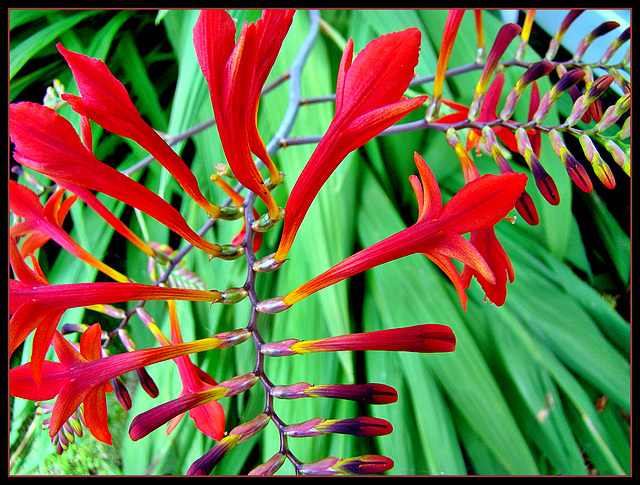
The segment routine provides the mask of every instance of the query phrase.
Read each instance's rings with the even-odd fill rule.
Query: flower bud
[[[605,142],[605,147],[608,151],[613,157],[616,163],[623,169],[626,174],[630,176],[630,157],[629,153],[624,150],[614,141],[608,138]]]
[[[630,132],[631,126],[630,128],[631,117],[628,117],[623,124],[622,128],[621,129],[615,136],[616,139],[623,140],[628,139],[630,136]]]
[[[118,376],[110,381],[115,391],[116,397],[123,408],[127,411],[131,409],[132,403],[130,395],[126,387],[122,381],[122,379]]]
[[[563,20],[560,26],[556,32],[550,43],[546,54],[545,55],[545,59],[549,60],[553,60],[560,46],[560,43],[567,31],[570,26],[575,20],[575,19],[584,12],[580,9],[572,9],[566,16]]]
[[[610,168],[602,158],[599,153],[590,137],[586,134],[581,134],[579,139],[586,157],[590,162],[596,174],[600,180],[607,188],[611,189],[615,188],[616,183],[615,178]]]
[[[335,457],[330,457],[311,463],[303,463],[299,470],[302,475],[327,475],[346,474],[348,473],[361,475],[368,474],[380,474],[394,467],[394,463],[390,458],[378,455],[364,455],[358,457],[343,459],[341,460]]]
[[[187,475],[209,475],[213,469],[220,461],[224,457],[227,452],[235,447],[238,441],[239,437],[238,435],[230,435],[225,437],[206,453],[192,464],[187,472]]]
[[[250,421],[237,426],[230,431],[229,436],[238,436],[237,444],[254,436],[267,426],[271,419],[265,412]]]
[[[582,190],[587,193],[591,192],[593,188],[591,181],[585,169],[569,151],[557,131],[552,129],[549,133],[549,137],[554,151],[561,159],[572,181]]]
[[[283,453],[279,452],[272,456],[269,460],[262,464],[257,466],[248,473],[249,476],[271,476],[280,469],[280,468],[284,463],[286,457]]]
[[[535,155],[529,141],[526,131],[522,128],[516,129],[516,137],[520,154],[522,155],[532,171],[537,186],[540,192],[547,201],[553,205],[559,205],[560,199],[555,183],[548,173],[544,169]]]
[[[220,254],[217,256],[221,259],[226,260],[233,260],[238,258],[244,255],[244,248],[239,245],[228,244],[220,246]]]
[[[362,475],[365,474],[380,474],[394,467],[394,462],[388,457],[377,455],[364,455],[358,457],[341,460],[331,467],[334,469],[344,473],[349,473]]]
[[[259,379],[259,377],[253,373],[249,373],[244,375],[231,378],[221,382],[216,386],[223,388],[228,388],[224,396],[225,397],[229,397],[238,394],[247,390],[253,386]]]
[[[555,85],[546,93],[544,95],[540,102],[539,107],[531,119],[537,123],[541,123],[542,121],[547,115],[555,102],[563,92],[567,91],[585,77],[585,71],[581,69],[574,69],[563,74]]]
[[[370,437],[386,435],[391,433],[393,429],[390,423],[382,419],[364,416],[364,417],[341,419],[329,419],[315,418],[302,423],[289,425],[285,427],[284,434],[291,437],[311,437],[329,433],[344,434],[348,434],[360,437]]]
[[[302,464],[299,470],[300,474],[305,475],[315,476],[336,475],[341,473],[337,470],[332,469],[333,466],[340,462],[340,459],[336,457],[329,457],[324,459],[314,462]]]
[[[279,207],[279,213],[278,217],[272,218],[267,212],[256,221],[252,225],[252,229],[256,232],[265,232],[274,227],[276,223],[284,217],[284,209]]]
[[[595,39],[607,33],[621,25],[617,22],[613,21],[608,22],[604,22],[597,27],[585,37],[581,40],[575,51],[573,58],[574,61],[579,62],[588,48],[592,43]]]
[[[397,401],[397,393],[395,389],[387,385],[370,383],[361,385],[323,385],[311,386],[302,391],[306,395],[312,397],[319,397],[345,399],[359,402],[367,404],[389,404]]]
[[[630,39],[630,27],[627,27],[609,46],[603,55],[600,61],[601,64],[606,64],[622,45]]]

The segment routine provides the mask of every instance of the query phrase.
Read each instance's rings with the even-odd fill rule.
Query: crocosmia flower
[[[212,217],[217,218],[221,216],[221,208],[210,203],[200,191],[196,178],[185,163],[154,129],[145,122],[132,102],[125,88],[120,81],[116,79],[103,62],[71,51],[58,44],[58,49],[71,68],[81,96],[63,94],[62,98],[78,113],[90,119],[110,132],[132,139],[145,149],[171,173],[186,193]]]
[[[348,40],[340,63],[337,80],[335,116],[292,189],[285,208],[286,213],[281,241],[273,259],[277,265],[285,260],[299,227],[316,195],[329,177],[346,156],[423,104],[428,97],[424,96],[409,99],[402,97],[413,77],[418,60],[420,41],[420,30],[408,29],[404,31],[384,35],[372,41],[353,59],[353,40]]]
[[[267,205],[269,216],[272,220],[280,220],[281,212],[253,160],[252,151],[269,169],[272,183],[280,182],[280,174],[267,152],[263,141],[258,132],[257,119],[259,100],[262,88],[275,61],[280,48],[291,24],[294,10],[265,10],[261,19],[254,23],[244,23],[236,43],[236,26],[231,16],[223,10],[202,10],[194,29],[193,36],[197,57],[209,87],[213,109],[224,152],[234,175],[243,186],[258,195]]]
[[[154,218],[181,236],[195,246],[213,256],[223,256],[222,248],[205,240],[192,230],[178,211],[152,191],[123,174],[98,160],[82,142],[70,122],[49,107],[27,102],[10,104],[10,117],[9,121],[11,141],[15,144],[14,157],[20,164],[40,173],[61,184],[67,184],[101,192],[136,208]]]
[[[524,191],[527,179],[526,175],[513,172],[499,175],[485,175],[467,184],[443,207],[440,191],[435,178],[421,156],[416,153],[415,160],[421,180],[414,175],[410,179],[418,201],[419,209],[418,219],[415,224],[347,258],[330,269],[284,296],[265,300],[258,305],[257,310],[267,313],[275,313],[283,310],[313,293],[375,266],[416,253],[422,253],[442,269],[454,284],[465,310],[467,298],[464,289],[465,285],[450,258],[455,258],[471,268],[494,285],[496,280],[490,267],[475,246],[461,235],[494,226],[513,209],[516,201]]]

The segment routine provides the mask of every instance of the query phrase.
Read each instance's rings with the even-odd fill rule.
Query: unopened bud
[[[224,304],[229,305],[237,303],[243,300],[247,297],[248,293],[246,289],[239,287],[241,288],[230,288],[224,291],[220,292],[221,298],[220,302]]]
[[[602,183],[609,189],[613,189],[616,185],[615,178],[610,168],[602,158],[590,137],[586,134],[581,134],[579,139],[586,157],[590,162],[596,174]]]
[[[244,255],[244,248],[239,245],[227,244],[220,246],[220,254],[217,256],[221,259],[226,260],[234,260]]]
[[[609,139],[605,141],[605,147],[612,156],[616,163],[623,169],[626,174],[630,176],[630,154],[621,148],[615,141]]]
[[[250,476],[272,476],[275,472],[279,470],[284,463],[286,457],[283,453],[279,452],[272,456],[269,460],[251,470],[248,474]]]
[[[278,313],[287,309],[291,307],[283,302],[283,297],[275,297],[259,302],[256,306],[256,311],[263,313],[271,314]]]
[[[267,212],[256,221],[252,225],[252,229],[256,232],[265,232],[274,227],[276,223],[284,217],[284,209],[279,207],[279,213],[278,217],[272,218]]]
[[[265,413],[262,413],[250,421],[237,426],[230,431],[229,436],[238,436],[237,444],[254,436],[263,429],[264,429],[271,419],[269,415]]]
[[[224,397],[228,397],[239,394],[249,389],[259,380],[258,376],[252,373],[249,373],[244,375],[231,378],[221,382],[216,386],[218,387],[227,388],[227,392],[225,393]]]

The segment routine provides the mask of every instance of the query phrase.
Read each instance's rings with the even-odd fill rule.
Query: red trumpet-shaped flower
[[[148,300],[183,300],[215,302],[221,301],[221,293],[214,291],[206,291],[176,288],[169,288],[132,283],[87,283],[50,285],[39,272],[30,269],[22,258],[14,241],[10,238],[10,260],[13,271],[19,280],[9,279],[9,312],[12,316],[9,325],[9,346],[10,354],[22,343],[32,331],[36,331],[33,342],[32,359],[32,372],[37,383],[41,382],[41,370],[45,356],[60,318],[65,311],[70,308],[127,301]]]
[[[294,10],[264,10],[261,19],[254,23],[245,23],[236,43],[235,41],[236,27],[230,15],[223,10],[202,10],[194,29],[193,36],[198,60],[209,87],[216,122],[225,154],[234,175],[243,186],[258,195],[267,205],[269,216],[272,220],[280,220],[281,212],[253,160],[252,151],[268,167],[272,183],[280,182],[280,174],[268,154],[257,128],[257,116],[261,90],[275,61],[294,14]]]
[[[455,258],[472,268],[490,283],[496,281],[491,269],[478,250],[462,234],[494,226],[513,209],[516,201],[523,192],[527,179],[526,175],[513,172],[499,175],[485,175],[465,185],[448,203],[443,206],[437,182],[424,160],[416,152],[415,159],[421,178],[421,184],[415,175],[410,177],[420,208],[417,223],[347,258],[330,269],[284,296],[266,300],[258,304],[257,310],[267,313],[275,313],[283,310],[313,293],[368,269],[416,253],[422,253],[442,269],[455,285],[462,304],[466,309],[466,296],[461,278],[450,258]]]
[[[37,195],[27,187],[10,179],[10,207],[13,213],[24,219],[11,227],[10,236],[18,236],[31,235],[20,248],[23,256],[32,253],[51,238],[68,251],[115,280],[121,282],[129,282],[128,278],[96,258],[83,249],[67,232],[62,229],[62,222],[72,203],[76,200],[75,195],[63,201],[64,189],[57,190],[46,203],[44,208],[40,203]]]
[[[216,401],[212,400],[195,407],[188,412],[199,430],[214,440],[218,441],[223,438],[225,423],[225,417],[222,405]],[[175,358],[174,360],[178,368],[183,387],[179,397],[193,395],[216,387],[217,383],[214,379],[201,369],[192,363],[188,355]],[[175,301],[168,301],[171,332],[171,341],[166,339],[155,325],[150,326],[154,334],[161,344],[166,346],[183,343],[176,310]],[[181,413],[171,420],[167,429],[167,435],[174,429],[185,414]],[[224,390],[220,395],[218,391],[219,397],[224,396]]]
[[[71,68],[81,96],[63,94],[62,98],[77,112],[111,132],[133,140],[146,150],[171,173],[186,193],[212,217],[217,218],[224,216],[224,209],[210,203],[200,191],[196,178],[185,163],[154,129],[145,122],[132,102],[125,87],[113,75],[102,61],[70,51],[58,44],[58,49]]]
[[[310,205],[325,182],[346,156],[423,104],[427,100],[426,95],[406,100],[403,96],[414,74],[414,69],[418,61],[420,42],[420,32],[416,28],[385,35],[370,42],[352,62],[354,45],[352,40],[348,41],[343,54],[337,77],[335,117],[296,182],[287,201],[283,232],[278,249],[273,258],[276,266],[285,260],[299,227],[303,220]]]
[[[442,92],[448,64],[458,30],[465,12],[465,10],[450,10],[446,19],[438,60],[434,82],[433,92],[433,96],[431,100],[426,118],[429,120],[437,116],[442,97]]]
[[[340,336],[321,339],[304,341],[293,339],[267,343],[261,346],[261,353],[270,356],[283,356],[307,353],[343,351],[402,351],[422,353],[450,352],[455,349],[456,339],[451,329],[445,325],[435,324],[425,324],[410,327],[344,335]]]
[[[160,222],[195,246],[213,256],[224,257],[223,248],[202,238],[191,229],[178,211],[152,191],[100,161],[83,144],[71,123],[50,108],[29,102],[10,104],[10,132],[11,140],[15,145],[14,157],[20,164],[46,176],[55,182],[68,187],[75,186],[104,193],[142,211]]]
[[[80,353],[58,331],[53,334],[53,347],[60,362],[44,361],[42,368],[42,382],[37,382],[33,376],[33,362],[28,363],[10,370],[9,377],[11,395],[25,399],[35,401],[52,399],[57,396],[52,413],[49,431],[51,437],[58,432],[65,421],[83,404],[83,411],[87,426],[96,439],[111,445],[111,436],[108,429],[105,394],[112,390],[109,380],[126,373],[148,365],[190,354],[222,347],[228,344],[223,338],[211,337],[192,342],[151,349],[136,350],[103,358],[100,343],[101,329],[99,324],[94,324],[85,331],[80,339]]]

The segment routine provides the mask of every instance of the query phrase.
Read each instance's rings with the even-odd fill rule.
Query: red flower
[[[209,87],[213,109],[223,148],[234,175],[243,186],[255,193],[266,203],[271,220],[281,219],[281,211],[267,187],[250,153],[255,153],[270,171],[272,184],[280,182],[280,175],[268,154],[257,129],[257,114],[261,91],[289,28],[294,14],[294,10],[265,10],[257,22],[243,25],[237,43],[235,42],[236,26],[230,15],[223,10],[202,10],[193,31],[194,43],[200,65]]]
[[[195,246],[213,256],[222,256],[221,246],[206,241],[192,230],[178,211],[152,191],[100,161],[85,147],[72,125],[52,109],[35,103],[22,102],[10,105],[10,132],[11,140],[15,145],[14,158],[21,164],[48,177],[55,182],[67,187],[75,186],[104,193],[138,209],[154,218],[181,236]]]
[[[32,358],[32,371],[36,382],[41,383],[41,369],[57,325],[63,313],[70,308],[127,301],[148,300],[183,300],[216,302],[221,300],[221,293],[214,291],[207,291],[161,287],[132,283],[87,283],[50,285],[39,272],[30,269],[20,255],[16,243],[10,238],[10,264],[18,280],[9,279],[9,312],[12,316],[9,323],[9,346],[10,354],[22,343],[32,331],[36,331],[33,341]]]
[[[54,239],[59,245],[82,260],[119,282],[129,282],[128,278],[96,258],[83,249],[67,232],[62,229],[62,222],[71,205],[76,200],[75,196],[68,198],[62,203],[61,199],[65,192],[62,188],[55,192],[43,207],[35,193],[25,186],[10,179],[10,205],[12,212],[25,219],[10,228],[10,236],[22,236],[31,234],[22,246],[21,253],[25,255],[32,253],[50,239]]]
[[[491,269],[478,250],[462,234],[492,227],[507,215],[523,192],[527,179],[526,175],[517,173],[506,173],[499,175],[485,175],[465,185],[448,203],[443,206],[437,182],[423,159],[416,152],[415,161],[419,171],[422,183],[415,176],[411,176],[411,182],[417,197],[420,210],[417,223],[347,258],[330,269],[284,296],[266,300],[258,304],[257,310],[267,313],[279,312],[317,291],[375,266],[416,253],[422,253],[442,269],[455,285],[462,304],[466,309],[466,298],[463,281],[450,258],[455,258],[469,266],[490,283],[497,282]]]
[[[296,182],[287,200],[285,221],[279,247],[273,258],[276,263],[283,263],[309,207],[322,186],[336,168],[349,153],[360,147],[384,130],[424,103],[426,96],[409,99],[402,97],[414,74],[414,69],[417,64],[420,44],[420,32],[416,28],[385,35],[372,41],[361,51],[353,62],[353,40],[348,41],[343,54],[337,77],[335,117]]]
[[[196,178],[185,163],[154,129],[145,122],[132,102],[125,87],[116,79],[103,62],[68,50],[58,43],[58,49],[71,68],[81,96],[62,94],[62,98],[77,112],[111,132],[133,140],[146,150],[171,173],[188,195],[214,218],[221,217],[221,208],[210,203],[200,192]]]
[[[450,352],[455,349],[456,339],[451,329],[445,325],[433,324],[426,324],[416,326],[352,334],[315,340],[303,341],[292,339],[267,343],[261,347],[261,353],[270,356],[282,356],[318,352],[349,351],[402,351],[423,353],[444,352]]]
[[[105,394],[112,391],[110,380],[123,374],[145,366],[192,353],[224,346],[224,340],[214,337],[191,342],[153,349],[136,350],[103,358],[100,343],[101,329],[99,324],[94,324],[85,331],[80,339],[80,353],[58,332],[54,332],[53,339],[54,350],[60,362],[44,361],[41,366],[42,378],[40,382],[34,379],[33,362],[11,369],[9,375],[11,395],[32,401],[47,400],[57,397],[53,410],[48,434],[52,437],[58,432],[65,421],[83,404],[83,411],[87,426],[96,439],[111,445],[111,436],[108,429]]]

